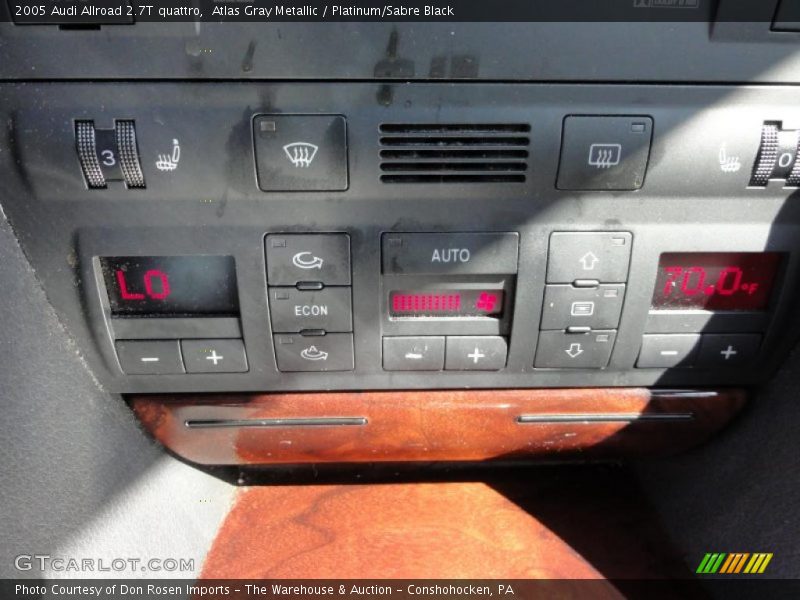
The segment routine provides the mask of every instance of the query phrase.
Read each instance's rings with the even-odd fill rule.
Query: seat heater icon
[[[181,152],[180,144],[178,139],[173,139],[172,142],[173,146],[171,154],[159,154],[155,163],[156,168],[161,171],[166,171],[168,172],[176,170],[179,164]]]
[[[592,144],[589,150],[588,165],[601,169],[606,169],[619,164],[621,157],[621,150],[622,146],[619,144]]]
[[[720,149],[718,155],[718,159],[721,171],[727,173],[734,173],[740,170],[741,166],[741,162],[738,156],[727,155],[726,146],[723,144]]]
[[[295,142],[283,146],[284,152],[294,167],[299,168],[306,168],[310,166],[316,155],[319,148],[313,144],[305,142]]]

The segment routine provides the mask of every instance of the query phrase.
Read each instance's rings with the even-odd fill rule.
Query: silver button
[[[642,346],[636,366],[640,368],[664,368],[692,366],[698,350],[701,336],[697,334],[659,334],[655,335],[643,335]]]
[[[601,283],[624,283],[627,278],[631,250],[632,236],[630,232],[554,232],[550,239],[547,273],[547,283],[571,283],[577,280],[595,280]]]
[[[383,369],[389,371],[439,371],[444,367],[445,347],[445,338],[441,336],[419,336],[415,337],[383,337]]]
[[[129,375],[148,374],[177,374],[184,373],[184,368],[181,358],[178,340],[141,341],[137,340],[117,340],[115,345],[120,364],[124,372]]]
[[[448,336],[446,343],[446,355],[445,366],[446,370],[479,370],[496,371],[504,368],[506,364],[507,352],[507,344],[505,338],[498,336]]]
[[[248,372],[248,366],[243,342],[239,339],[194,339],[181,341],[181,347],[185,366],[188,373],[201,373]]]
[[[540,332],[538,347],[536,352],[535,367],[540,368],[605,368],[609,361],[617,332],[613,330],[600,330],[582,333],[569,333],[562,331],[544,331]]]
[[[273,332],[293,333],[316,328],[328,332],[352,332],[351,288],[347,287],[328,287],[318,290],[301,290],[288,287],[284,288],[270,288],[270,310]]]
[[[308,336],[300,335],[274,335],[274,344],[278,369],[283,372],[345,371],[354,370],[354,358],[353,335],[348,333],[335,333],[333,334]]]
[[[541,326],[542,330],[558,330],[576,327],[587,327],[595,329],[613,329],[618,327],[625,291],[625,284],[603,284],[593,287],[575,287],[571,285],[547,285],[545,289],[545,298]]]

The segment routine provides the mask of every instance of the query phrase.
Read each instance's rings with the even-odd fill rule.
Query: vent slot
[[[530,140],[530,124],[414,124],[390,123],[380,125],[380,154],[381,182],[386,183],[522,183],[526,181]]]

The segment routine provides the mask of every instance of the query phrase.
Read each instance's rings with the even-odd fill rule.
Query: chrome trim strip
[[[518,424],[566,423],[629,422],[682,422],[694,420],[695,416],[693,412],[684,413],[653,413],[649,414],[631,413],[586,413],[523,415],[518,416],[516,420]]]
[[[305,417],[303,418],[244,419],[187,419],[184,423],[187,428],[199,429],[204,428],[239,428],[244,427],[277,428],[324,427],[349,426],[362,426],[368,423],[367,417]]]

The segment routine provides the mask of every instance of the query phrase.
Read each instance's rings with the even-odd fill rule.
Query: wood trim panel
[[[743,406],[746,394],[741,390],[653,391],[641,388],[485,390],[381,392],[141,396],[130,398],[133,409],[145,428],[168,449],[190,461],[206,465],[434,461],[479,461],[513,459],[601,458],[674,453],[700,443],[724,426]],[[537,422],[520,424],[519,417],[533,417]]]
[[[334,485],[286,485],[243,488],[218,532],[202,568],[201,578],[281,579],[288,578],[372,578],[564,579],[594,579],[571,590],[565,583],[553,582],[554,589],[516,590],[517,597],[602,598],[642,597],[618,592],[622,579],[685,578],[692,574],[670,542],[632,474],[621,468],[579,468],[493,471],[487,480],[453,482]],[[676,591],[668,597],[696,597]]]

